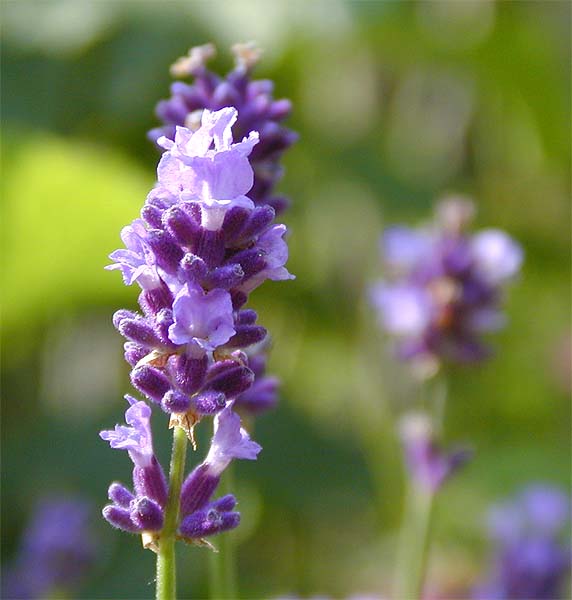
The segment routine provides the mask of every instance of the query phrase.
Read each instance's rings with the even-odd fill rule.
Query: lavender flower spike
[[[495,546],[490,573],[473,591],[473,598],[480,600],[507,600],[515,598],[524,598],[532,600],[554,600],[564,598],[566,585],[570,577],[570,499],[559,489],[547,485],[535,484],[525,489],[513,500],[492,507],[489,513],[489,532]]]
[[[16,558],[3,572],[2,585],[2,598],[30,599],[54,597],[64,594],[74,597],[77,589],[96,563],[96,541],[91,530],[91,507],[80,498],[62,497],[44,497],[38,502],[33,515],[22,537]]]
[[[131,384],[151,402],[169,414],[169,427],[173,429],[173,446],[168,488],[166,477],[153,452],[149,405],[130,398],[125,424],[99,434],[114,448],[126,450],[134,463],[132,491],[115,481],[107,491],[111,503],[102,510],[107,521],[116,528],[142,535],[144,546],[158,551],[157,597],[172,597],[175,586],[173,561],[175,540],[181,536],[192,543],[205,544],[202,538],[237,526],[240,518],[232,495],[211,499],[223,471],[234,458],[255,459],[261,447],[250,439],[232,408],[238,402],[256,411],[275,403],[276,380],[263,376],[263,364],[249,357],[248,349],[263,342],[268,331],[257,323],[257,312],[245,307],[251,292],[267,280],[292,279],[287,267],[286,226],[275,222],[276,211],[285,201],[269,195],[280,174],[278,158],[293,140],[292,135],[276,123],[289,113],[289,104],[271,101],[271,83],[248,81],[255,52],[242,47],[234,74],[214,93],[213,102],[182,102],[179,97],[162,105],[161,112],[171,125],[153,138],[164,151],[157,167],[157,182],[141,210],[141,216],[121,232],[125,247],[110,254],[114,264],[107,268],[121,271],[126,285],[136,282],[141,289],[138,300],[140,313],[120,309],[113,317],[113,324],[126,339],[125,357],[131,368]],[[189,97],[208,92],[216,82],[203,66],[213,48],[204,46],[176,65],[176,71],[189,70],[203,83],[196,88],[179,84],[173,89]],[[205,461],[197,466],[183,483],[188,438],[197,450],[193,431],[198,424],[213,418],[214,430],[211,446]],[[256,374],[262,378],[254,388]]]

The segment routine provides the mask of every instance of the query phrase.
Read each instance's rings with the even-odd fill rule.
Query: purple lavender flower
[[[53,497],[43,499],[38,503],[33,516],[23,535],[17,557],[5,572],[2,583],[2,597],[7,598],[30,599],[46,598],[55,593],[74,592],[95,563],[96,547],[90,525],[91,507],[82,500],[72,497]]]
[[[283,152],[296,141],[297,135],[280,124],[290,113],[292,104],[287,100],[273,100],[273,82],[266,80],[252,80],[251,72],[260,54],[252,45],[238,44],[233,47],[235,58],[235,68],[223,78],[206,69],[206,63],[215,53],[214,45],[208,44],[190,49],[188,56],[178,60],[172,67],[172,74],[177,77],[194,76],[194,83],[189,85],[182,82],[174,82],[171,87],[171,98],[160,102],[156,110],[157,115],[166,125],[149,132],[149,138],[158,144],[161,137],[174,141],[177,126],[194,127],[199,114],[206,109],[216,111],[228,107],[237,107],[239,115],[233,125],[236,138],[241,139],[253,131],[259,132],[259,143],[253,151],[250,161],[255,172],[250,197],[256,205],[270,205],[279,213],[288,205],[286,198],[274,195],[274,187],[284,173],[279,163]]]
[[[549,486],[537,484],[527,488],[512,501],[493,507],[489,514],[489,532],[495,544],[494,560],[487,578],[474,589],[473,597],[480,600],[494,599],[553,600],[564,598],[566,583],[569,579],[571,560],[569,534],[570,500],[562,491]]]
[[[469,448],[460,447],[447,452],[438,446],[430,418],[422,413],[411,413],[402,418],[401,425],[401,436],[408,469],[413,482],[422,490],[430,494],[435,494],[450,477],[470,459],[472,452]]]
[[[132,285],[136,280],[143,289],[154,289],[160,285],[160,280],[155,267],[154,256],[150,248],[145,241],[146,231],[144,223],[141,219],[137,219],[129,226],[124,227],[121,233],[121,238],[127,249],[114,251],[109,257],[115,262],[105,268],[111,270],[120,269],[122,272],[125,285]]]
[[[102,431],[100,437],[109,442],[112,448],[126,450],[134,464],[133,477],[134,495],[120,483],[112,483],[107,494],[112,503],[103,509],[103,516],[114,527],[133,533],[141,533],[160,530],[164,520],[164,510],[167,499],[167,485],[164,473],[154,454],[150,424],[151,410],[143,401],[138,402],[126,395],[130,406],[124,415],[129,427],[116,425],[115,429]]]
[[[472,235],[466,232],[474,211],[470,203],[459,200],[441,202],[437,209],[437,220],[433,226],[416,230],[400,226],[386,229],[381,241],[381,251],[386,267],[386,278],[371,289],[371,300],[378,312],[381,327],[394,337],[397,356],[401,359],[422,367],[422,374],[429,375],[434,373],[442,362],[469,363],[481,360],[489,355],[489,349],[482,340],[483,333],[495,331],[503,326],[505,321],[501,308],[504,287],[519,271],[523,258],[522,248],[503,231],[488,229]]]
[[[227,291],[216,289],[205,293],[203,289],[195,284],[187,283],[176,296],[173,305],[173,314],[174,322],[169,328],[169,337],[176,345],[187,344],[188,353],[198,358],[224,344],[235,334],[232,304],[230,295]]]
[[[127,396],[130,405],[125,416],[127,424],[100,433],[112,448],[127,450],[133,463],[133,492],[116,481],[107,490],[111,503],[102,510],[105,518],[116,528],[142,535],[144,547],[156,550],[165,543],[172,544],[176,533],[190,543],[209,545],[203,538],[238,526],[240,518],[233,495],[212,499],[223,472],[234,458],[255,459],[260,449],[241,425],[240,418],[232,409],[237,399],[259,411],[275,402],[276,381],[263,375],[265,366],[246,352],[264,342],[267,329],[257,324],[257,312],[244,307],[251,292],[266,280],[292,279],[285,266],[288,256],[285,226],[274,222],[280,199],[268,196],[277,177],[265,178],[263,168],[275,166],[288,138],[288,133],[273,122],[280,118],[280,103],[265,108],[261,105],[271,98],[269,88],[248,81],[248,60],[244,49],[233,81],[246,95],[240,115],[230,102],[184,119],[155,140],[164,151],[157,168],[157,184],[147,197],[140,218],[124,229],[121,237],[127,247],[110,254],[114,264],[107,268],[121,270],[126,285],[137,282],[141,289],[139,299],[140,313],[119,309],[112,318],[115,326],[126,339],[124,356],[131,367],[131,383],[144,396],[170,414],[169,426],[183,429],[195,447],[194,428],[203,419],[213,418],[214,433],[206,459],[187,476],[180,493],[176,486],[170,491],[175,499],[179,495],[180,513],[176,524],[165,475],[154,454],[150,427],[151,407]],[[211,79],[202,66],[208,48],[192,52],[185,66],[204,75],[203,84]],[[179,448],[177,471],[182,478],[184,439],[176,428],[173,446]],[[263,130],[242,129],[249,122],[261,123]],[[258,185],[258,196],[252,196],[253,187]],[[255,388],[255,371],[261,378]]]
[[[181,514],[184,522],[197,511],[204,510],[217,487],[223,472],[234,458],[242,459],[255,460],[261,448],[257,443],[251,440],[248,434],[241,426],[239,416],[228,406],[214,418],[214,433],[209,451],[205,460],[191,472],[183,484],[181,492]],[[187,537],[196,537],[184,532],[184,526],[180,532]]]

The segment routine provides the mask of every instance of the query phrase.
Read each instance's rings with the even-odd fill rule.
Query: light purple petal
[[[380,242],[380,248],[384,262],[392,269],[404,272],[408,272],[414,269],[422,258],[429,254],[433,242],[428,232],[423,231],[400,226],[396,226],[385,229]]]
[[[185,285],[175,299],[173,306],[174,323],[169,329],[169,338],[176,344],[190,344],[203,352],[211,351],[226,343],[235,334],[232,304],[229,292],[218,289],[205,293],[200,287],[190,283]]]
[[[430,324],[433,314],[433,308],[430,297],[423,289],[405,284],[397,284],[392,286],[382,282],[372,288],[370,295],[373,305],[378,309],[381,325],[388,333],[401,336],[412,337],[421,335]]]
[[[113,430],[105,430],[100,433],[100,437],[109,442],[112,448],[117,449],[127,450],[134,464],[140,467],[146,467],[150,465],[153,457],[152,435],[150,426],[151,408],[143,401],[132,403],[132,399],[126,397],[131,404],[125,414],[125,420],[129,427],[117,424]]]
[[[500,230],[486,229],[474,235],[471,243],[475,266],[481,276],[491,283],[496,284],[501,283],[517,274],[523,261],[523,250],[508,234]]]
[[[236,458],[252,460],[256,459],[261,449],[260,445],[250,439],[249,435],[241,426],[240,417],[232,411],[232,406],[229,405],[214,418],[214,426],[215,430],[210,449],[205,462],[209,465],[209,470],[216,474],[220,474],[232,460]]]

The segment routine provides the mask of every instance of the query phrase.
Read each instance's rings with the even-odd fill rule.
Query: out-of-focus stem
[[[176,600],[176,566],[175,543],[176,533],[179,515],[179,508],[180,492],[184,474],[187,444],[187,437],[185,431],[176,425],[173,430],[173,442],[169,478],[169,494],[166,508],[164,525],[159,538],[159,550],[157,556],[157,573],[156,600]]]
[[[405,506],[400,536],[394,594],[395,598],[401,600],[422,600],[429,555],[432,520],[436,493],[415,480],[410,475],[407,479],[407,486]],[[438,380],[427,384],[429,408],[432,414],[433,427],[436,435],[440,436],[442,432],[444,415],[447,396],[447,389],[444,381]]]
[[[434,498],[433,493],[410,484],[407,494],[405,510],[399,545],[398,564],[395,586],[394,597],[400,600],[416,600],[422,598],[428,555]]]
[[[238,599],[235,547],[235,541],[230,531],[226,532],[215,541],[219,552],[211,552],[209,558],[209,596],[211,600],[236,600]],[[233,466],[232,464],[227,467],[219,485],[222,495],[230,493],[234,490],[233,485]]]

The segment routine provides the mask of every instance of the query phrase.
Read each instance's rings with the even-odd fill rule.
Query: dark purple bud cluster
[[[193,127],[199,112],[205,109],[216,111],[226,107],[237,107],[239,115],[234,128],[235,138],[240,139],[252,131],[258,131],[261,140],[252,153],[251,162],[254,172],[254,184],[248,196],[258,205],[269,205],[280,214],[288,205],[288,198],[274,195],[274,187],[284,173],[279,163],[283,153],[298,139],[297,134],[280,124],[291,114],[290,100],[273,98],[273,82],[269,80],[252,80],[252,71],[259,57],[259,51],[251,45],[238,44],[233,47],[235,66],[224,78],[207,69],[206,62],[216,53],[212,43],[190,49],[188,56],[179,59],[170,70],[175,77],[193,76],[194,80],[192,85],[178,81],[171,85],[171,98],[159,102],[156,109],[157,116],[165,125],[149,132],[149,138],[155,143],[162,135],[174,140],[176,126]]]

